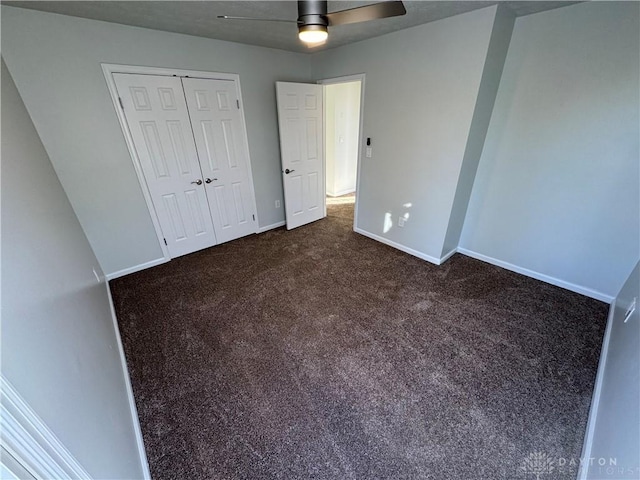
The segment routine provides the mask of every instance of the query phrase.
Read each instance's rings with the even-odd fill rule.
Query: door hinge
[[[167,247],[168,245],[166,238],[163,238],[164,242],[164,243]]]
[[[240,109],[240,104],[238,99],[236,100],[237,108]]]
[[[124,110],[124,107],[123,102],[121,97],[118,97],[118,99],[121,109]]]
[[[255,221],[255,214],[253,214],[252,217],[253,217],[253,221]]]

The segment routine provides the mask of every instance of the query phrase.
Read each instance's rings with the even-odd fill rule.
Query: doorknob
[[[211,179],[210,178],[206,178],[205,181],[205,183],[209,184],[210,183],[213,181],[217,181],[219,179],[215,178]]]
[[[196,180],[198,181],[192,181],[191,184],[195,184],[200,185],[203,183],[201,179]]]
[[[291,169],[290,171],[290,169],[286,169],[284,173],[287,174],[294,172],[296,170]]]

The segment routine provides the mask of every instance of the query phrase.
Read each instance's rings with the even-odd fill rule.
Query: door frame
[[[240,115],[245,134],[243,139],[247,153],[249,180],[249,185],[253,201],[252,206],[256,216],[255,233],[259,230],[259,217],[257,209],[248,138],[240,80],[238,74],[179,69],[172,68],[154,67],[102,63],[101,66],[118,120],[143,194],[165,262],[169,262],[172,258],[164,241],[164,237],[142,168],[126,119],[124,112],[119,102],[119,97],[113,75],[113,73],[197,78],[217,80],[229,80],[234,82],[240,104]]]
[[[355,74],[318,80],[316,83],[323,85],[339,84],[344,83],[349,83],[357,81],[361,82],[358,142],[358,152],[356,166],[356,192],[354,208],[354,217],[353,228],[355,232],[357,225],[360,188],[361,161],[363,150],[364,109],[365,87],[365,73],[360,74]],[[326,125],[326,88],[323,88],[323,131],[324,153],[325,157],[323,163],[325,187],[326,189],[326,128],[324,128]],[[324,210],[324,214],[326,217],[326,193],[325,195]]]
[[[68,480],[79,478],[91,480],[91,476],[43,420],[39,416],[4,375],[0,373],[0,390],[2,394],[0,405],[0,416],[3,424],[0,449],[9,456],[8,460],[13,462],[14,469],[9,468],[9,465],[3,465],[15,478],[19,478],[17,474],[28,475],[35,479],[44,478],[54,478]],[[151,479],[147,469],[143,474],[145,479]]]

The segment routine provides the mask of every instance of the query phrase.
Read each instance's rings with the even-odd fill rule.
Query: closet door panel
[[[176,77],[113,73],[113,76],[124,112],[159,223],[170,254],[172,258],[212,246],[217,243],[201,170],[181,81]]]
[[[207,197],[218,242],[226,242],[256,232],[257,224],[255,217],[255,200],[250,176],[249,157],[244,126],[242,120],[236,85],[233,80],[219,80],[188,78],[183,78],[182,81],[196,146],[206,184]]]

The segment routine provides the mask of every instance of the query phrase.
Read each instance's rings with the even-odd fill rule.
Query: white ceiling
[[[324,46],[310,50],[297,40],[297,28],[295,24],[272,22],[229,20],[218,19],[216,15],[246,16],[297,20],[297,1],[235,1],[2,1],[7,5],[160,30],[306,53],[332,48],[448,17],[499,3],[511,9],[517,17],[561,7],[580,2],[561,1],[404,1],[407,13],[403,16],[350,25],[330,27],[329,40]],[[375,0],[363,1],[329,1],[329,12],[375,3]]]

